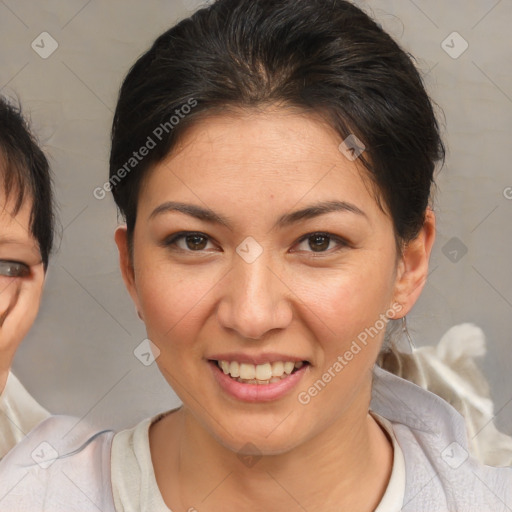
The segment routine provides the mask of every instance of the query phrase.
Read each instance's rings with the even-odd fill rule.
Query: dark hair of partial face
[[[0,96],[0,184],[3,188],[4,195],[6,200],[13,198],[14,210],[11,214],[16,215],[26,201],[31,201],[30,233],[38,243],[43,263],[46,271],[53,243],[54,231],[54,208],[52,190],[52,181],[48,161],[31,132],[29,127],[21,113],[21,109]]]
[[[198,11],[158,37],[150,49],[136,61],[122,84],[113,122],[109,180],[116,203],[126,221],[130,244],[135,224],[140,189],[147,172],[169,155],[187,128],[209,115],[257,109],[273,104],[320,116],[340,135],[341,141],[354,134],[367,148],[359,158],[364,174],[370,178],[378,204],[392,219],[398,248],[416,237],[423,224],[433,188],[436,164],[444,160],[445,151],[432,103],[411,57],[369,16],[350,2],[341,0],[218,0],[210,6]],[[148,136],[155,145],[135,166],[126,166],[133,154],[148,143]]]

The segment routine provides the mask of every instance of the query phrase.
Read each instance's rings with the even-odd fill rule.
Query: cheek
[[[381,267],[359,262],[342,269],[332,271],[323,275],[319,274],[319,278],[312,285],[318,296],[316,302],[318,306],[327,307],[326,311],[333,312],[346,309],[353,310],[367,308],[369,313],[374,309],[386,304],[392,294],[393,284],[393,274],[391,266]]]
[[[34,322],[37,315],[42,289],[42,284],[34,283],[29,284],[25,283],[20,279],[16,279],[0,276],[0,343],[5,346],[17,347],[26,335]]]
[[[351,342],[368,329],[375,326],[380,334],[373,336],[377,342],[381,340],[385,330],[381,317],[389,308],[393,290],[393,277],[392,266],[365,264],[361,263],[356,266],[317,276],[314,281],[302,282],[302,291],[298,293],[306,307],[303,311],[309,311],[308,315],[321,327],[322,332],[316,333],[319,341],[325,340],[324,349],[326,354],[342,353]]]
[[[319,418],[328,423],[333,416],[326,415],[324,410],[329,409],[334,415],[342,413],[352,403],[358,403],[354,407],[367,407],[365,400],[353,402],[367,388],[373,366],[380,350],[388,322],[385,319],[392,293],[392,273],[365,267],[365,271],[355,270],[338,274],[337,278],[319,280],[316,284],[316,292],[309,295],[309,302],[305,302],[304,315],[308,315],[310,328],[315,329],[315,338],[318,342],[317,363],[310,380],[304,384],[298,393],[297,398],[300,403],[308,406],[308,416],[311,420],[311,424],[316,424]]]
[[[182,271],[176,266],[161,264],[153,266],[151,270],[140,271],[136,276],[138,295],[149,338],[157,345],[166,343],[166,349],[172,349],[169,342],[184,343],[192,339],[204,321],[204,310],[215,282],[207,272],[199,272],[191,271],[191,267]]]
[[[4,323],[5,318],[9,312],[14,306],[16,302],[19,293],[20,287],[20,283],[19,279],[15,279],[8,277],[0,276],[0,326]]]

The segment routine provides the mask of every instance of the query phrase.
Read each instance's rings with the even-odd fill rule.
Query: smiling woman
[[[119,170],[176,111],[183,113],[131,172],[112,182],[114,199],[127,222],[115,232],[124,282],[146,327],[160,371],[184,404],[117,434],[75,432],[74,440],[65,439],[72,420],[53,418],[40,426],[4,460],[0,468],[0,480],[9,492],[0,507],[26,505],[29,510],[43,510],[50,496],[67,510],[235,511],[284,510],[381,512],[504,511],[512,501],[512,469],[485,467],[468,454],[463,418],[441,398],[376,366],[388,323],[409,313],[423,289],[435,235],[435,218],[429,203],[435,168],[445,155],[431,101],[409,56],[364,12],[344,0],[219,0],[162,34],[131,69],[122,85],[113,123],[110,177],[119,177]],[[45,474],[35,469],[27,479],[16,468],[33,468],[34,452],[43,458],[50,444]],[[43,479],[40,496],[30,490],[36,479]],[[194,98],[194,110],[181,108]]]

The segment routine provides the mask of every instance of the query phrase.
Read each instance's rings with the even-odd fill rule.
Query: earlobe
[[[125,225],[116,228],[115,235],[115,240],[119,253],[119,260],[121,273],[126,287],[135,304],[136,310],[138,315],[141,320],[144,320],[140,311],[140,307],[139,303],[137,290],[136,286],[134,268],[132,258],[129,247],[127,228]]]
[[[425,221],[418,235],[405,246],[403,250],[403,254],[398,266],[397,273],[397,278],[395,286],[394,302],[403,305],[399,316],[404,317],[412,308],[422,291],[426,281],[428,273],[428,267],[430,256],[435,238],[435,215],[431,208],[427,208],[425,215]]]

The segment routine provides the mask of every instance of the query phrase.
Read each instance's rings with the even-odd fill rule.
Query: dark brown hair
[[[340,134],[340,142],[353,133],[367,147],[360,159],[376,187],[379,204],[387,207],[393,220],[397,242],[407,242],[416,236],[423,223],[430,196],[436,163],[444,158],[444,149],[432,104],[410,56],[370,17],[350,2],[341,0],[218,0],[210,6],[198,11],[157,38],[151,48],[137,60],[122,84],[113,123],[110,163],[110,181],[116,203],[126,220],[130,238],[135,225],[140,184],[147,170],[167,156],[187,127],[213,112],[227,112],[232,109],[251,109],[274,104],[320,115]],[[147,141],[151,136],[156,146],[128,172],[126,164]],[[183,109],[193,99],[195,106],[186,116]],[[173,115],[178,123],[169,122]]]
[[[45,270],[46,270],[53,244],[55,225],[54,206],[52,190],[52,179],[48,162],[46,157],[40,148],[27,123],[21,113],[21,109],[0,96],[0,182],[3,186],[6,199],[14,195],[14,215],[18,212],[25,201],[31,201],[30,232],[38,243]]]

